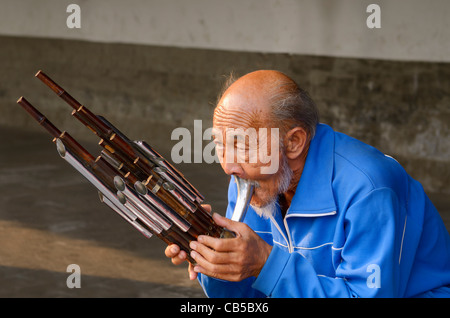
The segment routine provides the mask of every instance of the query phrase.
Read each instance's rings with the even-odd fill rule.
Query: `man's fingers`
[[[225,228],[230,231],[235,233],[237,238],[238,237],[242,235],[241,234],[245,232],[249,229],[250,229],[247,224],[240,222],[234,221],[225,217],[222,216],[217,213],[214,213],[213,216],[214,221],[220,226]],[[226,239],[227,242],[230,239]]]
[[[180,250],[179,246],[175,244],[171,244],[166,247],[165,252],[166,257],[171,258],[171,260],[174,265],[178,265],[182,263],[186,260],[187,256],[186,252],[181,250]]]
[[[228,263],[230,255],[229,256],[227,252],[222,252],[216,249],[212,249],[212,248],[199,242],[194,242],[194,241],[190,243],[190,247],[191,247],[193,251],[191,251],[191,256],[197,261],[196,257],[199,253],[202,257],[202,258],[207,260],[208,262],[217,264]],[[229,248],[225,247],[222,248],[225,249],[229,250]],[[220,240],[222,239],[217,239]],[[214,245],[216,244],[211,244]]]
[[[173,257],[177,256],[177,255],[180,251],[180,250],[179,246],[175,244],[171,244],[166,247],[165,252],[166,257],[172,258]]]
[[[225,217],[224,217],[217,213],[213,213],[212,217],[213,217],[214,220],[218,225],[223,226],[231,225],[231,224],[233,221]]]
[[[221,265],[206,263],[203,264],[205,265],[199,265],[194,266],[193,270],[197,273],[201,273],[210,277],[223,279],[233,281],[233,277],[235,276],[231,265],[225,264]]]
[[[212,250],[219,252],[227,252],[234,251],[238,248],[239,240],[235,238],[226,239],[216,238],[211,236],[205,235],[201,235],[197,237],[197,242],[200,243],[200,247],[202,244]]]
[[[194,270],[194,266],[190,263],[189,262],[188,273],[189,271],[189,276],[190,280],[194,280],[196,279],[198,275],[196,271]]]
[[[212,209],[211,205],[207,204],[202,204],[202,207],[209,213],[211,213]]]

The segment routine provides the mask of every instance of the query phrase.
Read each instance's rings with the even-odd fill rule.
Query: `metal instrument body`
[[[108,206],[147,238],[154,235],[168,244],[178,244],[182,250],[186,251],[190,262],[195,263],[189,256],[190,252],[189,243],[200,235],[210,235],[215,237],[228,238],[235,237],[233,233],[217,225],[210,214],[201,205],[204,199],[200,192],[172,165],[148,144],[143,141],[132,141],[103,117],[93,114],[87,107],[82,105],[45,74],[40,71],[35,75],[73,108],[72,115],[80,121],[100,138],[99,145],[103,148],[99,156],[95,157],[91,154],[66,132],[62,132],[23,97],[17,101],[38,123],[50,133],[60,156],[82,175],[97,189],[101,202]],[[244,215],[251,196],[250,187],[243,181],[241,187],[244,193],[238,201],[237,207],[240,217]]]
[[[254,192],[254,182],[247,179],[243,179],[237,176],[233,176],[237,185],[237,198],[234,211],[231,220],[235,221],[240,222],[245,218],[251,198]]]

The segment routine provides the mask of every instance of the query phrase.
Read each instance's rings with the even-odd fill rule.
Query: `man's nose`
[[[228,161],[224,160],[222,164],[222,167],[224,171],[227,175],[235,175],[240,176],[243,174],[243,170],[240,164],[235,162],[236,161]]]

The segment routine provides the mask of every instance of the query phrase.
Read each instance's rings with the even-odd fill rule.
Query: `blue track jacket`
[[[418,297],[450,297],[450,237],[437,211],[424,192],[422,186],[408,175],[398,162],[372,147],[341,133],[335,132],[328,125],[320,124],[312,141],[302,175],[289,209],[284,220],[279,209],[268,219],[260,218],[250,207],[244,221],[268,243],[274,247],[258,277],[251,277],[239,282],[229,282],[212,278],[199,274],[198,279],[208,297]],[[236,184],[232,178],[229,187],[227,217],[231,217],[237,195]]]

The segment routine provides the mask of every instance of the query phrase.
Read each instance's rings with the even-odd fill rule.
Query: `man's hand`
[[[187,260],[187,256],[185,251],[180,250],[179,246],[175,244],[171,244],[166,247],[165,252],[166,257],[171,258],[172,263],[175,265],[179,265],[183,263],[183,262]],[[192,264],[189,263],[188,269],[189,275],[190,280],[195,280],[197,277],[197,272],[194,271]],[[207,211],[211,214],[212,207],[211,209],[211,205],[205,204],[201,206]]]
[[[217,224],[237,234],[235,238],[223,239],[200,235],[197,241],[193,241],[189,244],[192,250],[191,255],[197,263],[195,267],[189,263],[188,271],[191,280],[197,279],[197,273],[202,273],[211,277],[232,281],[240,281],[251,276],[258,276],[268,257],[271,251],[272,247],[263,240],[249,227],[245,223],[236,222],[221,216],[216,213],[212,215]],[[164,254],[171,259],[173,264],[179,265],[186,261],[186,252],[180,250],[179,246],[174,244],[167,246]],[[211,205],[202,205],[207,211],[211,211]]]
[[[179,246],[175,244],[170,244],[172,245],[167,246],[165,250],[165,255],[169,258],[171,258],[173,264],[175,265],[179,265],[186,261],[186,256],[187,256],[185,251],[180,250]],[[189,263],[188,271],[190,280],[195,280],[197,277],[197,273],[195,272],[191,263]]]
[[[240,281],[251,276],[258,276],[268,257],[271,251],[272,247],[262,239],[249,227],[245,223],[236,222],[221,216],[216,213],[212,216],[217,224],[228,229],[236,233],[236,238],[223,239],[200,235],[197,241],[193,241],[189,244],[192,250],[191,255],[198,264],[193,268],[193,273],[201,273],[211,277],[232,281]],[[192,276],[192,266],[190,266],[190,276]]]

